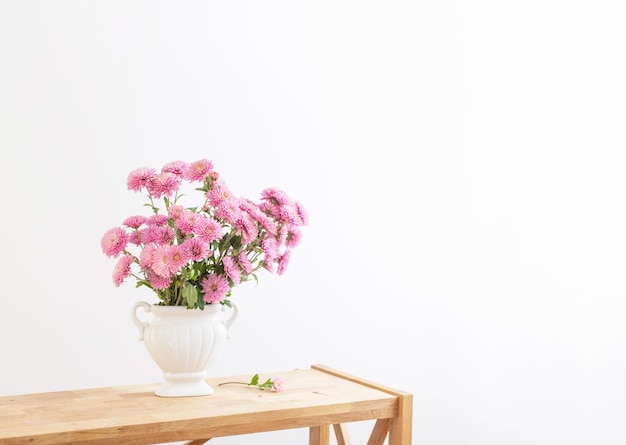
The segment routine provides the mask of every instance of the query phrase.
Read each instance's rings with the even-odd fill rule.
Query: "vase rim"
[[[194,312],[202,312],[205,310],[220,309],[224,306],[220,304],[217,305],[215,304],[206,304],[203,309],[198,308],[194,308],[190,309],[185,306],[163,305],[156,303],[155,304],[151,304],[152,308],[162,309],[169,310],[174,310]]]

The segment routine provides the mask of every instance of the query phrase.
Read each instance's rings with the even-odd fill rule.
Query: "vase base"
[[[181,374],[175,375],[169,374],[165,374],[165,382],[155,391],[155,395],[162,397],[179,397],[202,396],[210,395],[214,393],[214,391],[212,387],[206,383],[204,373],[201,373],[202,377],[198,378],[197,372],[192,374]]]

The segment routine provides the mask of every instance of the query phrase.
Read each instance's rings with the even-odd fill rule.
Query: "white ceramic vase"
[[[201,396],[212,394],[214,390],[206,382],[208,368],[219,353],[229,335],[229,329],[237,316],[237,308],[233,303],[230,316],[225,319],[220,313],[226,308],[221,305],[206,305],[203,310],[176,306],[166,306],[152,305],[140,300],[132,306],[131,317],[139,330],[138,339],[144,343],[150,355],[163,372],[164,382],[154,393],[159,396],[168,397]],[[142,321],[137,314],[139,307],[153,315],[152,321]]]

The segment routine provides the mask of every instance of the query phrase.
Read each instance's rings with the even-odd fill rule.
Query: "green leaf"
[[[259,379],[259,375],[257,374],[255,374],[252,378],[250,383],[248,384],[251,386],[253,386],[258,385]]]
[[[234,249],[240,249],[242,244],[242,237],[241,235],[237,235],[232,238],[231,244]]]
[[[196,286],[195,286],[188,282],[185,282],[183,286],[182,295],[183,299],[187,300],[187,306],[191,308],[195,307],[198,300],[198,292]]]

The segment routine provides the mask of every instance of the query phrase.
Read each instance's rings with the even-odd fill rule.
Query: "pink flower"
[[[230,289],[227,278],[222,275],[209,274],[202,280],[201,284],[204,295],[204,302],[212,304],[218,304],[225,300],[227,294]]]
[[[275,237],[277,234],[277,230],[276,223],[270,218],[263,214],[263,218],[259,219],[259,223],[265,230],[269,235]]]
[[[158,244],[171,244],[174,240],[176,236],[175,230],[168,226],[162,227],[154,227],[151,234],[152,238],[152,242],[156,242]]]
[[[247,256],[244,252],[241,252],[238,256],[237,258],[240,265],[242,269],[246,275],[250,274],[252,272],[253,268],[252,264]]]
[[[181,161],[174,161],[164,165],[161,171],[164,172],[175,174],[176,176],[183,177],[185,172],[188,167],[188,163]]]
[[[123,254],[114,266],[113,277],[114,286],[119,287],[131,274],[131,266],[134,260],[133,256],[129,254]]]
[[[221,225],[217,221],[212,218],[208,217],[202,217],[198,219],[194,232],[199,238],[208,243],[221,239],[223,235]]]
[[[201,238],[196,237],[190,238],[184,241],[181,245],[187,252],[189,259],[193,261],[201,261],[209,257],[212,253],[207,242]]]
[[[139,259],[139,264],[142,270],[146,271],[152,268],[154,254],[156,250],[156,246],[153,244],[147,244],[141,252]]]
[[[175,274],[180,272],[183,267],[187,262],[189,260],[189,256],[186,250],[181,246],[177,245],[169,246],[168,253],[168,257],[167,261],[170,274]]]
[[[264,253],[266,257],[276,258],[278,255],[278,244],[275,238],[266,238],[261,241],[261,246]]]
[[[147,273],[148,277],[147,278],[151,286],[155,289],[160,290],[164,290],[168,288],[172,283],[172,277],[164,277],[157,274],[151,269]]]
[[[170,218],[174,219],[175,221],[180,218],[180,216],[184,213],[186,209],[183,206],[179,205],[171,205],[168,210],[168,214]]]
[[[157,214],[150,216],[146,222],[147,225],[152,226],[164,226],[168,224],[168,216],[166,215],[160,214]]]
[[[201,159],[203,160],[196,161],[190,164],[186,170],[184,176],[186,180],[191,181],[203,181],[210,174],[214,167],[212,162],[206,159]]]
[[[181,213],[179,217],[176,221],[176,227],[181,230],[182,233],[186,235],[194,232],[197,223],[199,219],[199,214],[189,210],[184,209]]]
[[[155,242],[158,227],[154,226],[149,226],[139,230],[139,235],[142,243],[147,244]]]
[[[262,199],[266,200],[273,204],[277,206],[282,206],[290,202],[290,200],[286,194],[282,191],[278,189],[274,188],[265,188],[261,193]]]
[[[170,260],[170,248],[173,246],[167,245],[158,245],[154,251],[152,257],[152,270],[158,275],[162,277],[169,277],[172,275],[171,271],[172,271]]]
[[[292,225],[299,223],[301,219],[299,215],[295,206],[289,205],[285,205],[280,208],[279,215],[279,219]]]
[[[221,205],[225,201],[229,201],[234,198],[234,196],[227,187],[222,181],[217,181],[213,186],[207,193],[207,197],[211,206],[217,207]]]
[[[173,173],[163,172],[156,175],[152,181],[147,186],[149,194],[154,198],[159,199],[164,196],[169,197],[176,191],[177,191],[180,185],[180,178]]]
[[[297,228],[293,227],[287,230],[287,235],[285,241],[286,246],[290,247],[294,247],[298,245],[300,241],[302,236],[301,231]]]
[[[244,212],[239,212],[235,216],[232,222],[233,226],[239,230],[242,235],[242,243],[247,244],[251,243],[258,235],[258,228],[248,213]]]
[[[276,392],[282,392],[284,389],[284,382],[282,378],[278,377],[274,377],[272,380],[272,390]]]
[[[279,257],[278,262],[277,273],[278,275],[282,275],[286,270],[289,264],[290,259],[291,255],[291,250],[287,250]]]
[[[272,257],[266,255],[263,260],[263,268],[269,272],[270,273],[274,273],[275,269],[275,265],[276,259]]]
[[[137,246],[140,246],[142,243],[141,236],[140,232],[136,231],[134,231],[129,234],[128,242]]]
[[[271,203],[267,202],[263,202],[259,204],[260,211],[261,210],[262,211],[267,215],[273,218],[279,218],[280,212],[280,207]]]
[[[238,265],[231,256],[225,256],[222,261],[226,275],[230,278],[235,285],[240,283],[241,270],[240,270]]]
[[[214,213],[217,218],[223,220],[228,223],[232,223],[232,221],[236,220],[241,210],[235,205],[234,200],[225,200],[214,206]]]
[[[127,245],[128,241],[128,234],[122,227],[116,227],[106,231],[101,240],[101,246],[103,253],[109,257],[114,257],[116,258],[123,252]]]
[[[307,225],[309,220],[308,215],[300,202],[295,202],[296,211],[300,219],[300,225]]]
[[[151,168],[143,167],[138,169],[134,170],[128,175],[127,180],[127,187],[129,190],[137,192],[148,186],[156,174],[156,170]]]
[[[285,226],[284,226],[280,228],[279,232],[275,238],[277,242],[277,248],[282,247],[285,243],[288,235],[288,231]]]
[[[139,215],[135,215],[137,216],[132,216],[124,220],[123,225],[130,228],[136,229],[140,227],[142,225],[147,222],[147,218],[145,216]]]

